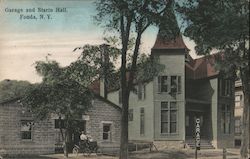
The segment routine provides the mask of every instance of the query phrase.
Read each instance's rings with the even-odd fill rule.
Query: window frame
[[[102,122],[102,126],[101,137],[102,141],[107,142],[112,142],[112,124],[114,123],[110,122]],[[107,125],[109,126],[109,131],[108,132],[104,132],[104,126],[108,126]],[[108,136],[108,138],[106,139],[104,139],[104,134],[107,134]]]
[[[142,107],[140,109],[140,134],[141,136],[145,135],[145,109],[146,108]]]
[[[20,123],[21,124],[20,131],[20,137],[22,141],[32,141],[33,139],[33,131],[34,121],[32,120],[21,120]],[[26,130],[22,130],[23,128],[23,123],[25,122],[31,124],[29,125],[30,127],[28,131]],[[24,133],[29,133],[29,138],[24,138]]]
[[[231,117],[232,119],[231,114],[231,108],[229,104],[222,104],[221,107],[221,130],[223,134],[231,134]],[[224,106],[224,111],[223,109]],[[227,128],[228,125],[228,130]]]
[[[176,101],[163,101],[161,102],[160,115],[161,113],[160,118],[160,133],[162,134],[166,134],[170,135],[174,134],[178,134],[178,102]],[[162,121],[162,119],[163,111],[167,112],[167,121]],[[175,121],[172,121],[171,118],[171,113],[173,112],[177,113],[174,115],[176,115],[175,117]],[[163,131],[163,126],[162,128],[163,123],[166,124],[167,124],[167,132]],[[175,124],[175,130],[176,131],[172,132],[171,133],[172,129],[171,127],[174,122]],[[175,108],[171,108],[171,103],[176,103]],[[167,108],[163,108],[163,103],[166,103],[167,104]]]
[[[241,129],[242,124],[241,121],[242,123],[241,118],[242,117],[235,117],[235,130],[234,130],[236,135],[241,135],[242,131],[242,127]],[[236,123],[237,123],[237,124],[236,125]]]
[[[180,75],[160,75],[162,76],[158,76],[157,79],[158,89],[158,93],[166,93],[177,94],[181,94],[182,92],[182,76]],[[163,90],[163,83],[162,85],[163,81],[163,79],[164,77],[167,82],[164,83],[166,83],[165,88],[166,86],[166,90]],[[174,83],[177,85],[174,88]],[[175,76],[175,83],[174,80],[173,79]],[[174,89],[176,90],[174,92],[173,88]]]
[[[233,89],[232,86],[233,88],[232,84],[232,80],[230,79],[225,79],[221,78],[220,81],[220,96],[225,97],[231,97],[232,95],[232,91]]]
[[[236,94],[235,97],[235,108],[241,108],[243,105],[243,95],[241,94]],[[237,100],[238,98],[236,97],[239,97],[239,100]],[[239,104],[239,105],[238,106],[238,104]]]
[[[146,84],[142,83],[138,83],[137,88],[137,92],[138,100],[145,100],[146,98]]]

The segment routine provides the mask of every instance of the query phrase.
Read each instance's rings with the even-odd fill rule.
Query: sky
[[[103,44],[104,28],[94,23],[93,16],[97,13],[92,0],[9,0],[0,0],[0,81],[5,79],[18,80],[26,80],[33,83],[41,81],[41,77],[37,75],[34,66],[35,61],[45,60],[46,55],[50,54],[49,59],[58,61],[61,66],[65,66],[76,60],[79,54],[72,51],[74,48],[88,44]],[[151,27],[143,34],[141,50],[149,53],[155,41],[158,30],[157,28]],[[194,47],[194,43],[185,37],[184,42],[190,50],[191,55],[195,58]],[[35,15],[36,19],[26,19],[29,17],[34,17]],[[56,8],[59,8],[59,10],[64,12],[56,12]]]

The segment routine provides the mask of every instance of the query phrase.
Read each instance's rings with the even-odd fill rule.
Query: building
[[[134,141],[151,141],[158,146],[173,147],[180,147],[191,146],[194,141],[195,127],[195,122],[198,117],[201,121],[201,138],[203,142],[216,148],[230,147],[234,147],[234,90],[233,81],[224,77],[220,72],[215,69],[215,58],[220,58],[219,54],[196,59],[192,59],[188,54],[188,49],[180,36],[174,40],[170,41],[158,36],[150,54],[155,58],[159,58],[160,63],[165,65],[165,70],[151,81],[136,84],[137,91],[131,91],[129,103],[129,140]],[[120,98],[121,94],[119,89],[108,89],[107,95],[107,99],[118,105],[121,104]],[[103,94],[103,82],[101,81],[100,94]]]
[[[55,153],[56,150],[60,150],[62,147],[62,140],[60,134],[58,123],[59,121],[57,117],[53,116],[52,117],[42,121],[34,119],[31,114],[18,102],[18,98],[13,100],[10,100],[0,103],[0,152],[3,153],[12,155],[21,154],[44,154]],[[120,141],[120,117],[121,111],[119,107],[111,102],[106,100],[100,96],[96,95],[93,101],[93,105],[88,112],[84,115],[82,119],[76,120],[80,131],[84,130],[89,133],[90,133],[93,139],[97,140],[99,146],[101,150],[105,148],[118,148]],[[71,132],[72,137],[71,142],[72,145],[79,142],[79,131],[77,132]]]
[[[196,59],[192,59],[188,54],[188,50],[181,37],[169,41],[158,36],[151,53],[154,58],[158,58],[160,63],[165,66],[165,70],[157,77],[152,80],[139,83],[135,83],[136,91],[132,91],[130,95],[129,106],[129,141],[152,142],[157,146],[168,148],[183,148],[187,146],[192,147],[194,142],[195,126],[196,119],[200,118],[201,130],[202,148],[212,147],[217,148],[225,148],[234,147],[234,82],[230,79],[224,77],[222,73],[216,70],[214,65],[216,58],[220,58],[219,54]],[[44,121],[36,121],[20,104],[17,100],[13,100],[0,103],[0,150],[13,154],[41,154],[54,153],[56,149],[60,148],[62,144],[60,137],[58,126],[58,117],[52,117]],[[93,106],[83,118],[78,120],[80,131],[84,130],[88,131],[101,147],[118,148],[120,140],[121,92],[119,89],[109,89],[101,80],[96,82],[90,87],[92,91],[98,94],[93,102]],[[79,138],[79,132],[72,132],[72,144],[78,142]]]

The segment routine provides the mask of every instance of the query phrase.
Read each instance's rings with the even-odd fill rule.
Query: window
[[[143,135],[144,135],[145,125],[145,115],[144,108],[141,108],[140,111],[140,134]]]
[[[235,98],[235,107],[241,107],[242,105],[242,95],[236,95]]]
[[[138,94],[138,99],[140,100],[144,100],[146,97],[146,85],[141,83],[139,83],[138,86],[138,92],[137,90]]]
[[[177,91],[177,76],[171,76],[171,91],[172,93],[176,93]]]
[[[103,140],[107,141],[111,141],[111,123],[103,123],[103,138],[102,136]]]
[[[240,135],[241,133],[241,119],[240,118],[236,118],[235,121],[235,134],[236,134]]]
[[[178,88],[177,86],[177,92],[180,93],[181,93],[181,76],[178,76],[178,86],[177,84]]]
[[[161,105],[161,133],[169,133],[167,134],[176,133],[177,131],[177,103],[175,102],[170,102],[170,104],[167,102],[162,102]]]
[[[133,109],[129,109],[128,119],[129,121],[133,121]]]
[[[21,139],[26,140],[31,140],[32,138],[32,131],[33,121],[28,120],[24,120],[22,121],[21,122]]]
[[[60,129],[60,127],[64,129],[65,127],[65,121],[63,119],[59,120],[60,119],[55,119],[55,129]]]
[[[168,84],[169,86],[168,81],[168,76],[159,76],[158,79],[158,91],[161,92],[168,92]]]
[[[230,96],[232,93],[232,87],[231,80],[226,79],[225,81],[225,79],[221,79],[220,82],[220,95],[223,96]]]
[[[222,123],[222,132],[225,134],[229,134],[230,132],[230,123],[231,117],[230,106],[228,105],[223,104],[222,107],[222,117],[221,115],[222,120],[221,125]]]
[[[159,76],[158,79],[158,92],[168,92],[172,94],[181,93],[181,76]],[[169,87],[170,85],[170,89]]]

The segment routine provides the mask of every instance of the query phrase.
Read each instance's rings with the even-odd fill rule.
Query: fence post
[[[226,148],[223,148],[223,159],[224,159],[228,158],[226,157],[227,153]]]

